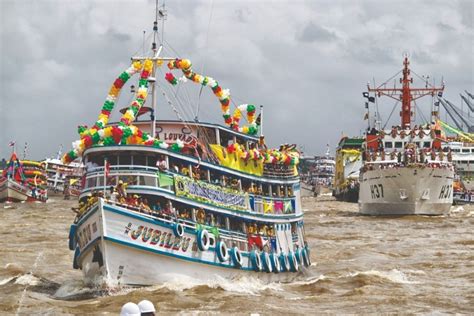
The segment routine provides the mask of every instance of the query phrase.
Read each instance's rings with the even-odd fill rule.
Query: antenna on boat
[[[153,41],[152,45],[153,57],[154,62],[156,62],[162,50],[163,46],[164,32],[163,33],[164,24],[164,20],[166,20],[166,11],[163,3],[163,9],[159,9],[159,0],[156,0],[155,5],[155,20],[153,24]],[[152,85],[152,113],[151,117],[152,129],[152,136],[156,137],[156,86],[156,64],[152,72],[151,76],[149,77],[149,81]],[[162,40],[158,49],[156,42],[158,35],[158,20],[163,20],[162,27]]]

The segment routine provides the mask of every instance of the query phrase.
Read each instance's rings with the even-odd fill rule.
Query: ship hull
[[[6,202],[4,201],[13,202],[20,202],[28,200],[32,198],[28,195],[29,190],[23,186],[11,180],[5,178],[0,180],[0,202]]]
[[[232,258],[225,261],[219,260],[215,247],[211,247],[205,251],[198,250],[196,231],[185,226],[185,233],[180,237],[175,234],[173,228],[173,221],[157,219],[145,214],[130,211],[121,207],[101,201],[77,224],[76,241],[72,248],[76,248],[74,259],[75,268],[82,269],[85,282],[89,284],[113,286],[122,285],[138,286],[160,284],[186,278],[204,281],[218,281],[223,278],[233,279],[250,274],[269,282],[276,281],[292,281],[299,273],[290,272],[272,273],[255,271],[251,263],[248,253],[242,252],[242,266],[238,268]],[[300,266],[300,272],[305,271],[307,267]]]
[[[359,200],[359,210],[361,214],[370,215],[441,215],[448,212],[453,202],[453,185],[454,172],[449,168],[435,168],[416,166],[411,167],[380,169],[365,171],[361,176]]]
[[[336,200],[345,202],[356,203],[358,202],[359,194],[359,189],[360,188],[356,187],[355,188],[351,188],[343,191],[338,191],[340,192],[333,191],[333,195],[336,199]]]

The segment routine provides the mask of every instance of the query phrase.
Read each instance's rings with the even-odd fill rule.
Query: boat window
[[[108,154],[107,159],[110,165],[117,165],[118,157],[117,155],[109,155]]]
[[[391,142],[385,142],[385,148],[393,148],[393,143]]]
[[[470,153],[470,149],[462,149],[462,153]]]
[[[120,180],[129,185],[135,185],[137,182],[137,177],[135,176],[128,176],[123,175],[119,176],[119,182]]]
[[[139,176],[138,183],[139,185],[150,186],[156,187],[156,178],[151,176]]]
[[[142,155],[133,155],[133,164],[139,166],[146,166],[146,156]]]
[[[401,142],[395,142],[395,148],[402,148],[403,147],[403,143]]]
[[[424,148],[431,148],[431,142],[424,142],[423,145]]]
[[[418,149],[419,147],[420,149],[420,142],[415,142],[415,143]]]
[[[119,155],[119,159],[118,163],[121,165],[130,165],[131,163],[131,155],[127,154],[121,154]]]
[[[460,149],[456,148],[451,150],[454,152],[460,152]]]
[[[103,156],[95,155],[91,155],[88,160],[90,164],[94,166],[95,167],[99,166],[103,166],[104,164],[104,158]]]
[[[157,159],[157,157],[153,156],[147,156],[147,166],[154,167],[156,167]],[[161,159],[160,160],[161,162]]]
[[[86,187],[88,188],[97,186],[96,185],[97,181],[97,177],[91,177],[93,178],[88,178],[87,180]]]
[[[107,178],[107,186],[113,186],[117,185],[117,177],[115,176],[110,176],[108,177]]]

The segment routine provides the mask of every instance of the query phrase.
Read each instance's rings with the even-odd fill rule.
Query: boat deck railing
[[[103,191],[109,191],[110,187],[114,187],[121,181],[127,184],[129,189],[150,188],[164,190],[169,193],[176,194],[175,185],[163,184],[160,183],[159,169],[154,167],[142,166],[119,165],[110,167],[108,178],[104,177],[104,167],[97,167],[90,171],[87,175],[84,192]],[[261,195],[253,193],[247,193],[237,189],[237,193],[244,193],[247,200],[248,210],[250,214],[252,213],[268,215],[279,215],[286,216],[290,214],[295,214],[296,208],[296,196],[275,196]],[[174,178],[175,176],[188,177],[191,181],[195,181],[189,176],[167,170],[164,174]],[[214,186],[222,186],[217,183],[208,183]]]

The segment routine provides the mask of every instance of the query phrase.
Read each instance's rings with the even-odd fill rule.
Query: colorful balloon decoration
[[[148,80],[153,71],[153,62],[150,60],[145,60],[143,64],[139,62],[134,62],[131,67],[124,71],[114,82],[111,88],[97,120],[93,127],[89,129],[85,126],[78,126],[78,132],[80,135],[80,140],[75,141],[72,145],[73,149],[64,155],[62,159],[64,163],[69,163],[81,156],[83,151],[88,148],[95,145],[106,145],[137,144],[167,149],[170,145],[149,135],[148,133],[143,132],[135,126],[131,124],[135,119],[138,112],[145,102],[148,92]],[[135,99],[121,118],[117,126],[106,126],[119,94],[122,88],[129,78],[140,71],[141,72]],[[184,146],[183,141],[178,141],[171,145],[170,149],[174,151],[180,151]]]
[[[268,164],[284,164],[290,166],[295,166],[299,163],[299,159],[300,155],[296,148],[291,148],[285,149],[284,147],[281,151],[276,149],[259,150],[255,149],[246,150],[245,146],[236,143],[227,146],[225,150],[227,154],[236,154],[236,156],[246,161],[251,160],[257,161],[261,161]]]
[[[211,88],[215,96],[219,99],[225,123],[231,128],[242,133],[253,135],[257,134],[258,128],[257,120],[255,118],[255,106],[250,104],[241,105],[235,110],[233,115],[230,114],[230,91],[221,87],[216,80],[210,77],[200,75],[194,72],[191,67],[192,65],[189,59],[176,59],[169,62],[167,67],[171,70],[178,69],[182,71],[185,77],[194,82]],[[249,124],[248,126],[239,127],[240,120],[242,111],[246,111]],[[177,85],[177,80],[171,73],[167,73],[164,78],[173,85]]]

